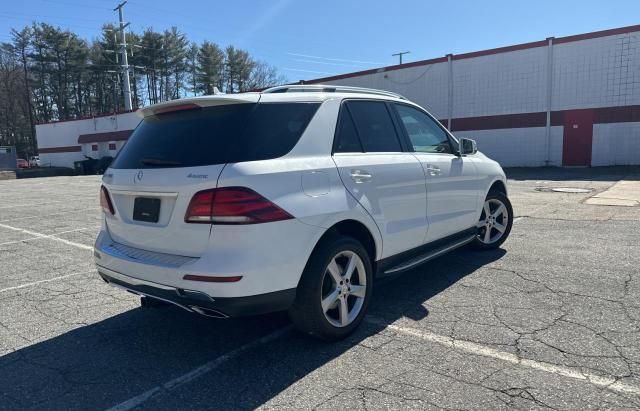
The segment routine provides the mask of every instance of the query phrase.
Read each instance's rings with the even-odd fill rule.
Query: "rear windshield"
[[[316,103],[242,103],[178,111],[146,117],[135,130],[112,164],[113,169],[127,169],[175,167],[190,167],[278,158],[288,153],[295,146],[320,104]]]

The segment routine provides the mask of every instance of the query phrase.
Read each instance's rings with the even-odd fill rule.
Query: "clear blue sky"
[[[313,78],[393,64],[398,60],[390,54],[400,51],[412,51],[405,58],[405,62],[514,44],[640,23],[640,0],[539,0],[535,1],[501,0],[493,1],[369,0],[130,0],[125,7],[125,19],[131,23],[134,30],[140,32],[147,27],[162,30],[174,25],[195,41],[210,40],[224,46],[230,44],[249,50],[254,56],[276,66],[291,81]],[[8,41],[10,28],[20,28],[34,20],[42,21],[75,31],[89,40],[98,35],[102,23],[116,21],[117,15],[112,10],[118,0],[3,0],[0,10],[0,41]]]

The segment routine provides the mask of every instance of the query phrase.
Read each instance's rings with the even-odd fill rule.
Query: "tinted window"
[[[340,114],[338,122],[338,126],[335,139],[336,141],[335,152],[362,152],[363,150],[350,114],[345,105],[340,109]]]
[[[172,167],[188,167],[277,158],[289,152],[296,144],[318,107],[319,103],[271,103],[255,104],[234,104],[180,111],[146,117],[136,129],[111,166],[118,169]]]
[[[451,146],[446,132],[429,116],[423,112],[412,107],[398,104],[396,107],[401,121],[404,126],[413,146],[415,152],[446,153],[451,153]]]
[[[351,114],[361,141],[365,152],[398,152],[402,151],[392,120],[384,102],[364,101],[349,101],[347,105]]]

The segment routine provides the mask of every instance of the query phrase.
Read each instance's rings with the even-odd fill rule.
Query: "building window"
[[[92,151],[98,151],[98,146],[97,144],[93,144],[91,147]]]
[[[109,150],[116,150],[116,143],[109,143]]]

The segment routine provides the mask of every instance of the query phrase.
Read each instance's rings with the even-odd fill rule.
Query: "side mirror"
[[[472,155],[476,153],[477,153],[477,145],[476,141],[472,139],[462,138],[459,140],[460,148],[460,155]]]

